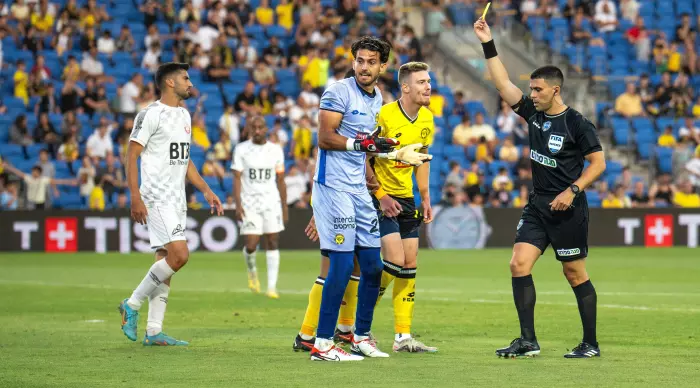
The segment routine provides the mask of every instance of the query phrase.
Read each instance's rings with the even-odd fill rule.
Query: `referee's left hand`
[[[569,209],[576,195],[570,190],[572,189],[567,189],[561,193],[549,204],[551,211],[564,211]]]

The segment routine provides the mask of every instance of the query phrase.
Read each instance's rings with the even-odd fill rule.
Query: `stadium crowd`
[[[411,26],[402,22],[394,1],[374,2],[355,0],[139,0],[119,2],[99,0],[18,0],[0,3],[0,93],[0,209],[47,207],[100,209],[129,207],[122,162],[135,114],[158,98],[151,75],[160,63],[176,61],[191,63],[190,74],[197,90],[187,105],[192,114],[192,159],[229,208],[233,206],[230,163],[234,146],[248,138],[245,121],[252,114],[263,114],[270,129],[270,140],[284,146],[287,159],[288,202],[291,206],[308,207],[310,183],[313,174],[319,98],[325,87],[344,75],[351,65],[350,45],[354,39],[367,33],[384,37],[395,46],[389,65],[379,84],[385,103],[398,98],[397,69],[402,62],[423,60],[431,39],[443,28],[460,22],[462,14],[455,9],[476,10],[485,1],[467,0],[446,3],[436,0],[422,4],[426,15],[425,40],[421,40]],[[500,3],[500,8],[511,8],[534,33],[540,20],[551,27],[557,19],[566,21],[566,46],[604,48],[613,34],[621,32],[632,51],[628,64],[644,63],[646,71],[627,84],[624,92],[611,86],[614,102],[599,124],[608,125],[616,119],[646,119],[660,146],[671,148],[672,168],[661,169],[658,179],[649,188],[622,169],[602,180],[591,195],[591,206],[614,207],[645,206],[700,206],[700,151],[696,150],[700,134],[694,119],[700,116],[700,96],[696,96],[696,14],[691,7],[672,30],[646,30],[646,4],[633,0],[568,1],[526,0]],[[503,102],[496,116],[490,117],[479,101],[466,101],[463,93],[435,84],[430,108],[435,114],[437,131],[431,184],[432,198],[453,206],[468,204],[496,207],[524,207],[531,185],[527,124]],[[191,209],[203,207],[203,198],[188,187]],[[656,130],[668,115],[680,118]]]

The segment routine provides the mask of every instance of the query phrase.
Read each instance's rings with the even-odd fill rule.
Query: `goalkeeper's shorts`
[[[423,217],[422,212],[416,208],[414,197],[403,198],[399,197],[391,197],[399,203],[402,209],[401,213],[396,217],[388,217],[384,216],[380,209],[379,201],[373,196],[373,202],[377,211],[379,222],[379,229],[381,237],[394,233],[399,233],[402,239],[415,238],[419,238],[419,232]]]

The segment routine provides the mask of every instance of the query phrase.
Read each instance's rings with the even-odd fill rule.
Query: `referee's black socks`
[[[595,347],[598,346],[596,335],[596,323],[597,301],[597,295],[595,289],[590,280],[585,281],[577,286],[572,288],[575,294],[577,301],[583,328],[583,341]]]
[[[531,274],[523,277],[512,277],[512,286],[515,305],[518,313],[521,330],[521,337],[532,342],[536,339],[534,327],[534,309],[536,301],[536,293],[533,280]]]

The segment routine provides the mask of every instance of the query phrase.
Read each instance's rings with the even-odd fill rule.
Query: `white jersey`
[[[191,135],[191,118],[189,113],[186,109],[179,107],[172,107],[156,101],[138,113],[134,122],[134,127],[129,140],[141,144],[144,148],[141,157],[141,182],[140,191],[142,199],[147,206],[164,205],[180,210],[186,210],[185,180],[189,162]]]
[[[280,196],[276,181],[277,173],[284,173],[284,154],[282,148],[278,145],[268,141],[261,145],[255,144],[250,140],[237,144],[234,150],[233,160],[231,168],[236,171],[241,172],[241,201],[244,208],[257,211],[280,208],[281,204]]]

